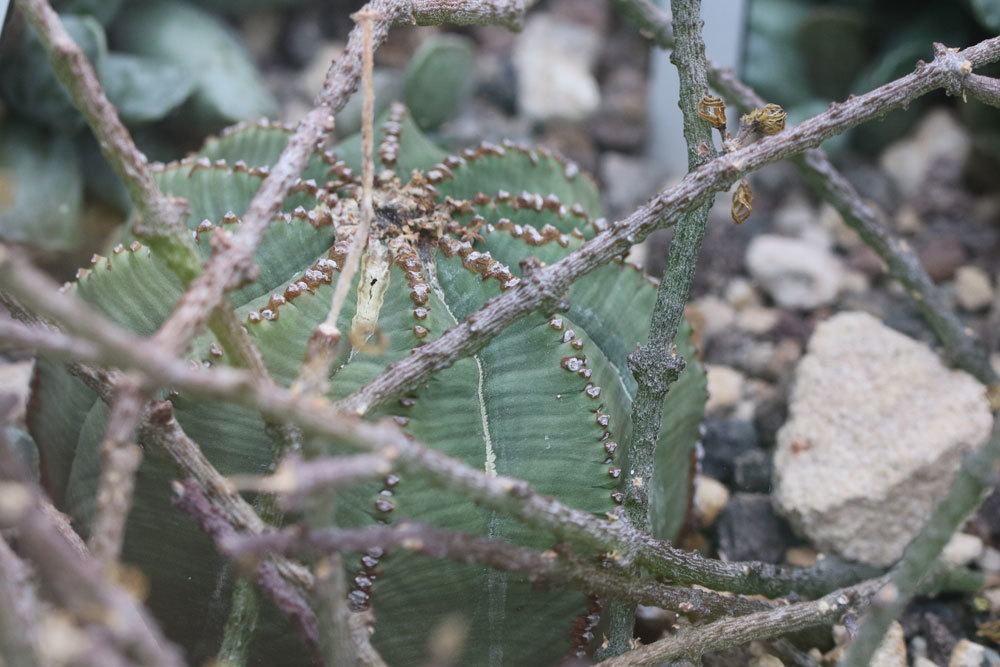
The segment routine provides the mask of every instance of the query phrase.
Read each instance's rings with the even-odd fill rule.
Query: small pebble
[[[724,484],[708,476],[698,475],[695,480],[695,489],[693,501],[693,509],[702,527],[707,527],[713,524],[728,502],[730,493]]]
[[[706,364],[707,379],[709,396],[706,406],[706,412],[710,413],[722,411],[734,407],[741,398],[745,379],[742,373],[730,367],[712,364]]]
[[[962,638],[956,645],[951,654],[947,667],[1000,667],[1000,654],[980,644]]]
[[[955,288],[957,301],[964,310],[972,312],[984,309],[993,302],[993,291],[989,275],[979,267],[968,265],[957,268],[955,275]]]
[[[813,549],[806,547],[792,547],[787,550],[785,556],[785,562],[789,565],[797,567],[811,567],[818,561],[818,553]]]
[[[1000,550],[992,547],[985,547],[976,560],[978,567],[985,572],[992,574],[1000,574]]]
[[[963,533],[955,533],[945,547],[942,553],[943,560],[952,566],[959,567],[967,565],[976,559],[982,554],[984,547],[982,540],[976,536]]]

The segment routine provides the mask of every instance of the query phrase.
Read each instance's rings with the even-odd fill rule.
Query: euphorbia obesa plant
[[[542,149],[486,143],[450,156],[422,137],[402,106],[394,106],[380,127],[371,237],[337,327],[347,333],[331,372],[330,395],[346,397],[386,367],[478,310],[491,297],[516,285],[537,262],[555,262],[603,228],[595,183],[572,164]],[[416,390],[380,406],[370,417],[390,417],[415,438],[490,473],[527,479],[538,491],[600,515],[620,502],[634,382],[625,357],[646,335],[655,289],[637,269],[616,261],[576,281],[563,303],[517,322],[475,354],[434,375]],[[460,664],[549,664],[587,647],[599,618],[600,602],[576,591],[535,587],[524,577],[407,554],[367,553],[347,558],[351,606],[373,610],[375,644],[390,664],[425,664],[433,631],[450,618],[466,631]],[[311,334],[327,313],[359,219],[358,139],[315,157],[257,252],[259,278],[229,295],[275,380],[290,385],[299,373]],[[170,635],[198,660],[214,654],[228,611],[234,574],[190,520],[170,506],[170,482],[178,473],[163,453],[147,447],[126,536],[124,561],[140,568],[149,580],[150,604]],[[43,479],[53,496],[85,534],[93,514],[106,404],[61,366],[39,361],[29,425],[43,455]],[[209,141],[197,156],[158,168],[157,179],[165,192],[186,198],[191,212],[188,223],[206,257],[215,237],[234,228],[261,180],[286,143],[290,131],[275,123],[240,125]],[[336,497],[336,518],[341,526],[394,521],[404,517],[544,549],[553,546],[552,538],[416,477],[391,475],[381,483],[358,486]],[[182,285],[160,256],[138,242],[125,242],[84,270],[69,289],[116,321],[145,336],[157,330],[181,295]],[[690,459],[705,396],[705,380],[685,330],[677,343],[689,364],[667,399],[652,507],[655,530],[664,537],[676,535],[687,508]],[[171,393],[178,421],[224,474],[268,471],[280,442],[256,411]],[[308,655],[274,613],[268,609],[256,632],[253,655],[262,664],[305,662]],[[189,353],[199,364],[227,364],[222,348],[206,333]],[[310,447],[341,451],[339,443],[323,442]]]

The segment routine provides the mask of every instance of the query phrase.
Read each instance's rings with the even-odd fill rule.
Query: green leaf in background
[[[844,98],[850,91],[851,84],[867,62],[868,56],[865,40],[866,16],[861,10],[849,7],[831,6],[815,7],[804,20],[799,31],[799,45],[804,57],[813,92],[823,99],[831,100]]]
[[[109,53],[101,61],[98,70],[99,77],[111,102],[115,105],[122,120],[128,123],[139,123],[159,120],[185,100],[194,89],[195,81],[183,67],[149,58],[119,53]]]
[[[973,13],[981,24],[986,28],[995,32],[1000,30],[1000,0],[969,0]]]
[[[72,137],[59,133],[52,133],[21,123],[8,120],[0,127],[0,238],[6,241],[26,243],[49,250],[65,250],[75,247],[80,237],[79,221],[81,213],[82,183],[78,158]]]
[[[123,0],[63,0],[52,4],[60,14],[68,14],[89,15],[96,19],[103,25],[107,25],[116,15],[123,4]]]
[[[808,100],[812,95],[804,62],[798,50],[799,43],[798,36],[800,27],[810,8],[806,4],[792,0],[754,0],[750,4],[747,15],[747,33],[742,78],[768,100],[788,108]]]
[[[461,105],[472,92],[475,79],[475,58],[471,40],[457,35],[436,35],[424,42],[411,59],[404,77],[404,98],[415,122],[422,130],[433,130],[455,115]]]
[[[202,0],[199,4],[207,9],[232,15],[243,15],[271,8],[278,8],[289,7],[298,4],[302,4],[306,0]]]
[[[202,129],[214,129],[231,122],[272,115],[277,112],[277,102],[265,85],[250,56],[233,31],[216,16],[188,3],[172,0],[135,3],[126,7],[112,26],[113,41],[118,49],[182,67],[195,82],[195,89],[186,107],[191,113],[191,120]]]
[[[84,120],[78,112],[50,66],[43,48],[32,31],[27,31],[23,42],[15,53],[5,58],[0,68],[0,93],[7,104],[25,118],[63,131],[78,130],[84,126]],[[66,29],[90,61],[99,64],[107,51],[103,27],[92,17],[66,14],[60,17]]]

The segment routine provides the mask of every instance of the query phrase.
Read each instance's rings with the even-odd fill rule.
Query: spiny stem
[[[849,226],[885,261],[890,273],[906,287],[906,291],[939,339],[952,363],[972,374],[987,385],[997,385],[998,379],[983,348],[946,302],[941,291],[928,276],[913,248],[893,235],[884,222],[884,214],[862,198],[856,190],[832,164],[823,149],[814,148],[791,158],[809,184],[824,199],[835,207]],[[666,13],[649,0],[612,0],[617,9],[634,23],[658,45],[666,49],[674,48],[671,22]],[[708,74],[711,85],[733,105],[745,112],[762,106],[766,102],[754,90],[738,79],[732,71],[708,62]],[[946,65],[944,87],[962,74]],[[964,77],[965,87],[975,87],[980,80],[979,75],[971,74]],[[835,103],[830,111],[842,113],[842,103]],[[949,64],[958,63],[961,70],[962,58],[952,57]]]
[[[967,92],[982,103],[995,107],[1000,108],[1000,80],[990,77],[974,74],[970,74],[965,80],[963,88],[963,92]]]
[[[817,600],[785,606],[740,617],[721,620],[710,624],[688,629],[628,652],[618,657],[599,663],[599,667],[644,667],[682,658],[695,659],[708,652],[722,650],[754,641],[776,637],[819,625],[832,624],[853,606],[863,603],[877,590],[880,580],[872,580],[854,587],[835,591]]]
[[[709,195],[702,204],[681,215],[671,242],[665,272],[661,279],[651,317],[647,341],[628,356],[628,365],[638,383],[631,414],[632,431],[627,447],[627,475],[624,485],[626,515],[633,526],[652,534],[654,530],[649,510],[657,444],[660,436],[664,403],[670,388],[684,369],[685,361],[677,352],[673,342],[681,323],[713,200]],[[672,60],[678,70],[680,81],[679,107],[682,113],[689,169],[693,169],[718,154],[712,142],[712,129],[698,114],[699,101],[708,94],[705,51],[702,35],[701,0],[672,0],[671,7],[675,21],[677,45]],[[602,658],[620,654],[628,649],[632,634],[633,607],[613,610],[614,626],[610,646],[598,655]]]
[[[671,243],[665,271],[657,290],[657,298],[651,315],[648,340],[629,355],[628,362],[638,385],[632,408],[633,431],[628,448],[629,477],[625,484],[625,504],[627,515],[633,526],[652,533],[653,528],[649,513],[649,494],[652,483],[655,453],[660,433],[664,401],[672,385],[684,368],[684,361],[672,346],[681,323],[713,199],[708,197],[700,206],[690,209],[680,217]],[[712,141],[712,127],[698,115],[698,103],[708,92],[704,43],[701,35],[700,0],[672,0],[671,7],[675,21],[677,46],[672,59],[678,70],[680,81],[680,107],[682,112],[689,168],[693,169],[718,154]]]
[[[740,615],[770,608],[773,603],[737,596],[728,596],[703,590],[665,585],[645,578],[637,578],[623,571],[588,562],[569,553],[539,552],[500,540],[453,532],[411,521],[406,521],[393,526],[376,526],[358,529],[329,528],[310,530],[295,528],[253,536],[240,536],[224,542],[223,549],[233,558],[278,553],[286,555],[362,552],[375,546],[387,551],[406,551],[465,564],[474,564],[526,575],[539,585],[571,585],[607,598],[672,609],[696,621],[708,620],[725,615]]]
[[[658,579],[685,584],[693,583],[718,590],[778,596],[794,591],[807,596],[817,595],[879,573],[875,568],[843,564],[832,558],[820,560],[815,567],[799,569],[754,562],[742,563],[717,561],[681,550],[641,532],[614,517],[601,518],[536,493],[526,482],[505,477],[494,477],[416,442],[390,422],[372,423],[340,411],[319,396],[304,402],[299,395],[281,387],[259,383],[245,372],[227,368],[199,369],[165,355],[163,351],[105,321],[90,332],[94,343],[106,349],[110,342],[129,347],[128,353],[120,355],[118,364],[149,373],[149,378],[182,391],[254,407],[269,417],[297,424],[304,434],[326,439],[341,440],[362,450],[386,456],[397,468],[551,533],[555,538],[575,541],[614,555],[621,566],[640,565]],[[51,281],[18,257],[0,258],[0,284],[16,296],[31,294],[35,308],[47,314],[70,314],[87,309],[71,295],[59,293]],[[22,326],[6,328],[20,343],[39,348],[53,341],[52,337]],[[54,347],[59,352],[83,347],[78,341]],[[103,320],[98,314],[87,313],[92,324]]]

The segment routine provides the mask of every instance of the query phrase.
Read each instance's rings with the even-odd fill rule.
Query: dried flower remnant
[[[752,212],[753,193],[747,179],[741,179],[735,191],[732,199],[731,216],[735,224],[741,224],[747,220]]]
[[[697,109],[699,117],[709,123],[714,128],[724,132],[726,125],[726,109],[724,101],[720,98],[710,95],[706,95],[699,100]]]

